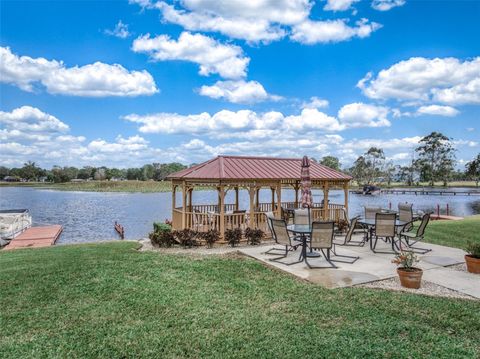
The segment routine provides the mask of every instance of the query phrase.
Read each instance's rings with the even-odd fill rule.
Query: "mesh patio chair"
[[[381,207],[364,207],[365,211],[365,219],[375,219],[377,213],[381,213]]]
[[[306,209],[296,209],[294,212],[294,216],[293,220],[294,224],[299,225],[310,225],[311,221],[310,215],[310,211],[307,207]]]
[[[272,212],[267,212],[265,213],[267,226],[271,234],[272,238],[275,242],[277,244],[279,244],[276,239],[276,237],[273,228],[272,222],[275,218],[274,213]],[[281,248],[273,247],[272,248],[265,252],[265,254],[279,255],[278,254],[279,251],[283,252],[285,251]]]
[[[375,225],[372,232],[372,238],[370,242],[370,246],[371,250],[375,253],[397,253],[396,248],[395,250],[396,244],[395,238],[396,234],[396,213],[377,213],[375,219]],[[377,251],[376,246],[379,238],[384,239],[386,243],[390,242],[391,244],[392,251]]]
[[[329,264],[331,266],[312,266],[307,262],[308,267],[313,269],[328,268],[337,268],[331,259],[330,252],[333,248],[334,228],[334,222],[333,221],[329,222],[312,222],[312,229],[310,235],[310,249],[320,250]]]
[[[349,226],[346,235],[344,236],[342,241],[335,241],[334,243],[338,245],[347,246],[364,246],[366,239],[366,234],[365,230],[361,228],[359,229],[357,225],[358,223],[358,217],[355,217],[350,221]],[[352,240],[353,235],[358,233],[362,233],[363,237],[363,239],[359,241],[357,240]],[[342,237],[337,235],[336,235],[336,237]]]
[[[413,222],[413,204],[405,203],[399,203],[398,206],[399,220],[404,222],[408,222],[405,226],[399,227],[398,231],[400,235],[401,232],[406,232],[410,231],[413,227],[412,220]]]
[[[331,260],[338,262],[349,263],[351,264],[360,258],[357,256],[353,256],[341,255],[336,252],[336,245],[343,246],[363,246],[365,243],[365,238],[361,241],[352,241],[352,237],[354,233],[356,223],[357,223],[358,219],[354,218],[351,222],[348,230],[342,241],[336,241],[337,236],[334,237],[332,252],[336,257],[346,258],[350,260]]]
[[[280,261],[282,259],[288,257],[288,252],[292,250],[297,250],[298,246],[302,245],[302,242],[298,241],[293,237],[291,236],[287,229],[287,225],[284,219],[271,219],[271,221],[274,237],[275,242],[285,247],[284,251],[284,255],[279,257],[270,259],[272,261],[278,262],[283,264],[290,265],[301,262],[301,259],[297,261],[293,262],[287,263]]]
[[[421,222],[416,231],[408,231],[402,232],[399,236],[400,248],[402,248],[402,239],[405,239],[405,243],[409,251],[417,253],[424,254],[430,252],[432,249],[423,248],[412,246],[416,243],[423,240],[425,231],[430,219],[430,213],[427,213],[422,216]],[[411,221],[411,228],[413,228],[413,221]]]

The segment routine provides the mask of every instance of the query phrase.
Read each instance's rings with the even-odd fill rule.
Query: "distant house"
[[[70,182],[77,183],[81,182],[85,182],[87,180],[83,179],[71,179]]]
[[[4,181],[7,182],[19,182],[21,181],[19,177],[13,176],[6,176],[5,178],[4,176]]]

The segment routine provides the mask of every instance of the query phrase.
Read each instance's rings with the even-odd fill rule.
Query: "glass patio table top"
[[[374,219],[359,218],[358,221],[358,223],[363,224],[369,226],[375,226],[375,221],[377,221],[373,218]],[[402,227],[400,226],[405,226],[405,225],[410,222],[403,221],[396,219],[395,222],[395,226]]]
[[[311,225],[296,224],[292,224],[287,226],[287,230],[294,233],[301,234],[307,234],[311,233],[312,228]]]

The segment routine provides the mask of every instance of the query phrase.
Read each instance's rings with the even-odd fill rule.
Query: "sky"
[[[42,1],[2,1],[0,8],[0,166],[17,167],[30,160],[47,169],[54,165],[129,167],[158,162],[198,163],[218,155],[243,155],[289,157],[334,155],[345,168],[372,145],[383,148],[388,160],[396,164],[408,164],[421,137],[437,130],[452,138],[457,151],[457,167],[461,168],[480,151],[480,1],[352,0],[218,0]]]

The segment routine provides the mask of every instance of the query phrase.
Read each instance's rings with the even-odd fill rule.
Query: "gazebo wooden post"
[[[239,211],[239,187],[237,186],[234,187],[235,193],[235,210]]]
[[[173,211],[176,207],[176,191],[177,185],[172,183],[172,209]]]
[[[186,223],[186,208],[187,194],[187,190],[186,183],[187,182],[183,181],[182,186],[182,229],[185,229],[187,224]]]
[[[248,188],[250,200],[250,205],[249,212],[250,210],[249,221],[249,226],[250,228],[254,228],[256,227],[255,222],[255,210],[254,206],[255,194],[256,194],[256,192],[258,197],[258,192],[256,187],[255,186],[251,186]]]
[[[324,200],[324,204],[323,209],[324,217],[323,215],[324,220],[329,220],[329,215],[328,206],[329,208],[328,202],[329,186],[329,182],[325,180],[323,188]]]
[[[299,185],[298,180],[293,186],[295,193],[294,205],[295,209],[298,208],[298,201],[299,203],[298,199]]]
[[[345,182],[343,187],[344,189],[344,207],[346,211],[346,215],[348,217],[344,219],[348,221],[349,221],[349,214],[348,205],[349,187],[349,183],[347,182]]]
[[[276,188],[272,186],[270,187],[271,189],[271,204],[272,208],[271,211],[275,213],[275,194]]]
[[[192,194],[193,194],[193,187],[188,189],[188,210],[189,212],[193,212]]]
[[[225,203],[224,198],[225,200],[225,194],[224,185],[220,185],[218,188],[219,193],[219,197],[220,215],[220,236],[223,241],[225,237],[225,207]]]
[[[277,218],[282,218],[282,214],[281,199],[281,195],[282,185],[280,181],[277,185],[276,191],[277,193]]]

